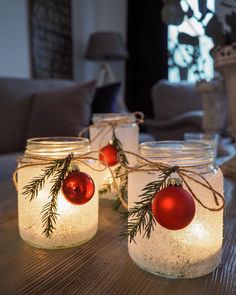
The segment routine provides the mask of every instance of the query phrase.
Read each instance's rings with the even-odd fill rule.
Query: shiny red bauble
[[[157,222],[162,226],[167,229],[172,230],[179,230],[185,228],[191,222],[194,217],[195,213],[195,203],[192,196],[186,190],[179,186],[168,186],[155,194],[152,205],[152,213]]]
[[[94,182],[90,176],[83,172],[77,171],[73,171],[68,173],[68,175],[63,182],[62,189],[63,194],[68,201],[75,205],[82,205],[86,203],[92,198],[94,194],[95,188]]]
[[[118,152],[115,146],[111,144],[109,144],[105,146],[100,150],[99,157],[100,161],[104,163],[108,166],[113,166],[117,164],[118,162],[118,158],[117,156]]]

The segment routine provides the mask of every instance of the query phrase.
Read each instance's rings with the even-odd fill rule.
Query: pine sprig
[[[58,159],[60,160],[55,160],[54,163],[49,165],[43,169],[42,168],[43,174],[33,178],[27,185],[23,187],[23,192],[21,193],[27,197],[25,198],[30,198],[30,202],[31,201],[35,198],[36,198],[40,190],[42,190],[42,189],[45,184],[46,180],[50,178],[54,173],[64,165],[65,159]]]
[[[165,187],[166,181],[169,176],[173,173],[173,168],[166,168],[159,177],[157,181],[150,182],[142,189],[142,193],[138,197],[140,200],[134,203],[134,207],[129,209],[128,211],[123,214],[124,220],[126,224],[122,233],[121,234],[122,237],[128,237],[129,242],[135,242],[135,238],[138,233],[141,234],[143,231],[143,238],[146,237],[149,239],[152,231],[156,222],[152,214],[152,202],[155,195],[160,190]]]
[[[119,196],[120,193],[121,195],[121,196],[126,202],[128,199],[128,177],[126,169],[121,165],[116,169],[115,173],[115,177],[120,179],[119,188],[119,190],[116,195],[116,199],[113,205],[113,209],[117,211],[120,207],[121,203]],[[115,133],[115,129],[113,129],[112,142],[112,143],[116,148],[119,154],[120,159],[121,163],[128,164],[128,160],[124,151],[123,148],[121,141],[118,138]]]
[[[115,146],[118,152],[120,157],[120,161],[125,164],[128,164],[128,161],[126,156],[123,150],[123,147],[121,142],[118,138],[115,133],[115,129],[113,129],[113,131],[112,140],[111,140],[113,145]]]
[[[99,191],[99,193],[100,195],[105,194],[112,191],[112,184],[108,183],[105,183],[105,185],[104,183],[102,187]]]
[[[63,184],[63,182],[68,172],[71,161],[72,158],[68,158],[69,156],[65,159],[64,158],[64,163],[63,168],[57,170],[53,178],[53,179],[49,182],[53,184],[50,190],[50,192],[49,199],[51,196],[51,200],[46,204],[44,206],[41,213],[43,214],[42,216],[43,228],[44,226],[43,235],[44,233],[47,238],[50,238],[55,228],[56,221],[58,216],[57,211],[58,195],[60,191]]]
[[[23,187],[23,193],[21,193],[27,197],[25,198],[30,198],[30,201],[37,197],[40,190],[42,190],[46,182],[49,178],[53,176],[52,180],[49,182],[53,184],[50,190],[49,199],[51,196],[51,200],[43,206],[42,212],[42,220],[44,229],[43,232],[47,238],[50,238],[52,234],[55,227],[57,216],[57,198],[63,182],[69,170],[70,165],[73,155],[71,152],[66,158],[62,159],[54,160],[53,163],[49,165],[42,169],[43,173],[38,176],[33,178],[27,185]]]

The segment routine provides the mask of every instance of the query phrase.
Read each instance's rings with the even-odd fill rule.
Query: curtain
[[[162,23],[161,16],[162,1],[152,0],[128,0],[127,38],[127,45],[129,54],[129,58],[127,62],[126,73],[126,102],[127,106],[130,111],[142,111],[146,117],[152,117],[151,87],[159,80],[167,77],[167,27]]]

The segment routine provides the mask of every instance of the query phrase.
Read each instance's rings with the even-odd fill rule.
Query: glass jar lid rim
[[[144,149],[148,151],[149,150],[167,150],[178,151],[182,150],[186,151],[189,150],[190,152],[199,151],[197,150],[206,151],[212,150],[210,144],[202,142],[194,141],[178,141],[168,140],[166,141],[154,141],[141,143],[140,146],[140,147],[143,151]]]
[[[135,117],[133,113],[93,113],[93,115],[92,120],[94,124],[100,123],[115,122],[117,121],[118,123],[120,120],[121,125],[123,123],[130,123],[135,122]]]
[[[62,137],[59,136],[55,137],[39,137],[27,139],[27,144],[64,144],[72,144],[85,143],[90,141],[86,138],[80,137]]]

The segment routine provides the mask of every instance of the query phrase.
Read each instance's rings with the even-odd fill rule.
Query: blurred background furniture
[[[128,54],[122,39],[122,35],[118,32],[113,32],[95,32],[91,34],[88,42],[86,51],[85,58],[89,60],[101,62],[99,71],[99,75],[97,81],[97,85],[99,86],[110,83],[113,83],[117,81],[116,77],[112,68],[110,64],[111,61],[115,61],[124,60],[127,58]]]
[[[77,136],[82,129],[90,125],[92,113],[109,112],[121,112],[117,106],[117,95],[120,86],[119,82],[97,88],[95,81],[82,84],[74,81],[68,80],[36,79],[8,78],[0,78],[0,145],[0,180],[11,178],[14,170],[17,164],[16,159],[20,156],[25,147],[27,138],[54,136]],[[151,135],[144,133],[140,133],[140,142],[150,141],[154,139]]]
[[[116,68],[114,63],[123,62],[128,57],[128,53],[123,40],[122,36],[120,32],[112,31],[94,31],[89,37],[85,53],[85,58],[89,61],[91,61],[99,63],[99,72],[97,77],[93,77],[97,80],[97,90],[95,99],[96,103],[92,105],[93,113],[110,112],[123,112],[127,111],[126,107],[124,103],[123,94],[124,85],[122,83],[117,77],[113,68]]]
[[[157,140],[179,140],[184,139],[184,132],[202,132],[202,122],[203,114],[201,98],[196,91],[195,85],[187,82],[171,83],[166,80],[161,80],[152,87],[151,92],[153,107],[154,118],[145,120],[146,131],[151,134],[154,135]]]

